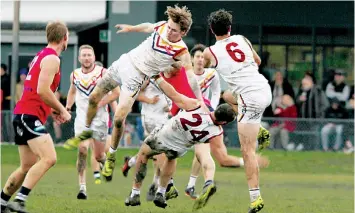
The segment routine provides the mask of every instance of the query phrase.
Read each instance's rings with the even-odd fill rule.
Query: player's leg
[[[161,168],[160,179],[160,183],[159,185],[153,201],[156,206],[161,208],[165,208],[167,206],[165,194],[166,194],[169,183],[176,169],[176,164],[177,162],[175,157],[171,157],[173,158],[166,158]]]
[[[29,169],[36,163],[38,158],[37,157],[31,150],[27,145],[20,145],[18,148],[20,159],[20,167],[15,170],[9,177],[4,186],[4,187],[1,192],[1,212],[5,212],[6,207],[8,202],[13,194],[19,189],[22,184]]]
[[[146,200],[149,201],[153,201],[153,200],[155,196],[156,191],[159,184],[160,176],[160,168],[159,164],[158,159],[157,159],[159,155],[152,157],[153,163],[153,170],[154,172],[152,184],[150,186],[147,193]],[[161,153],[160,155],[162,155]]]
[[[156,185],[156,188],[158,188],[160,181],[161,172],[167,160],[168,160],[165,153],[158,155],[155,156],[156,160],[156,164],[155,162],[157,168],[155,176],[158,176],[159,181]],[[177,198],[179,194],[177,189],[174,184],[174,180],[173,177],[171,177],[166,188],[165,199],[168,200],[172,199]]]
[[[94,148],[94,143],[91,143],[90,146],[91,150],[91,154],[90,156],[92,157],[90,157],[92,172],[93,170],[94,180],[95,184],[101,184],[100,163],[96,160]]]
[[[190,197],[190,198],[195,199],[197,198],[195,189],[195,185],[201,169],[201,165],[196,156],[196,152],[194,155],[194,158],[192,164],[190,176],[188,184],[185,190],[185,194]],[[199,146],[197,147],[194,148],[202,148]]]
[[[130,195],[126,200],[125,203],[126,206],[135,206],[140,205],[140,190],[142,183],[145,178],[147,171],[147,165],[149,157],[152,155],[152,149],[145,143],[143,143],[138,154],[137,155],[137,159],[135,167],[135,176],[134,181]]]
[[[269,146],[270,144],[270,135],[269,131],[260,125],[259,131],[257,136],[257,140],[259,145],[258,147],[259,151]],[[237,95],[232,92],[233,91],[227,90],[223,93],[223,96],[222,96],[225,101],[232,106],[235,112],[238,113],[238,100],[236,97]]]
[[[199,209],[205,206],[210,198],[216,191],[216,187],[214,183],[215,165],[210,153],[210,146],[207,144],[196,144],[195,147],[195,152],[197,160],[200,162],[203,171],[205,182],[202,193],[197,197],[193,207],[194,211],[195,210]]]
[[[32,139],[27,142],[29,147],[32,151],[39,159],[28,171],[21,187],[15,198],[14,202],[8,204],[8,208],[12,211],[19,212],[27,212],[25,209],[25,202],[31,191],[48,170],[55,164],[57,159],[53,141],[49,134],[45,134]]]
[[[72,149],[78,146],[81,141],[88,139],[92,137],[93,131],[89,128],[98,111],[98,105],[99,103],[106,94],[114,89],[119,86],[119,81],[117,78],[113,77],[115,75],[116,69],[111,66],[109,69],[98,83],[92,92],[89,97],[89,103],[87,111],[86,120],[86,129],[83,131],[78,135],[77,136],[66,141],[63,147],[67,149]]]
[[[106,160],[105,147],[105,142],[107,138],[108,132],[108,127],[106,122],[102,123],[104,124],[100,123],[100,125],[95,125],[92,127],[93,131],[93,147],[92,152],[94,155],[95,161],[96,171],[100,171],[103,166]],[[101,183],[100,174],[100,172],[95,176],[95,183],[97,184]]]
[[[265,109],[271,102],[272,96],[271,91],[268,85],[262,91],[249,93],[243,96],[239,95],[238,102],[238,111],[241,112],[238,116],[238,131],[239,139],[241,146],[241,150],[244,162],[245,171],[249,188],[250,200],[249,213],[254,213],[259,212],[263,208],[264,204],[263,200],[260,193],[259,182],[259,170],[257,157],[256,152],[256,142],[258,135],[260,127],[261,119],[263,113]]]
[[[77,199],[87,199],[86,179],[86,175],[87,159],[89,149],[91,142],[92,144],[92,139],[88,139],[83,141],[79,144],[78,151],[76,166],[78,174],[79,186],[79,192],[77,195]]]

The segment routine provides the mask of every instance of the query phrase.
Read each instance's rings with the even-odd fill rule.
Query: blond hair
[[[67,34],[68,30],[67,26],[62,22],[60,21],[56,21],[54,22],[49,22],[46,27],[46,34],[48,43],[60,43]]]
[[[81,45],[79,48],[79,55],[81,51],[81,50],[85,49],[89,49],[93,51],[94,53],[94,50],[92,46],[91,45],[83,44],[85,45]]]
[[[170,19],[174,22],[178,24],[179,24],[181,31],[185,31],[188,32],[192,24],[192,15],[190,11],[186,6],[180,7],[176,4],[174,7],[168,6],[166,11],[165,12],[165,13],[168,17]]]

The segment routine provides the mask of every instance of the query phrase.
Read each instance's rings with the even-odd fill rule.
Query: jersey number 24
[[[202,122],[202,117],[198,114],[192,114],[192,117],[197,120],[195,121],[190,121],[186,119],[182,118],[180,118],[180,121],[185,131],[189,131],[192,136],[193,139],[192,140],[197,142],[201,140],[203,138],[209,134],[209,132],[208,131],[190,130],[189,130],[188,126],[195,127],[199,126]]]

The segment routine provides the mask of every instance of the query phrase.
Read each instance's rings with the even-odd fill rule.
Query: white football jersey
[[[168,41],[167,37],[167,33],[168,27],[166,21],[157,23],[153,33],[148,38],[135,48],[128,52],[128,55],[136,68],[147,76],[151,77],[165,71],[175,62],[174,58],[180,54],[183,51],[187,50],[187,47],[183,40],[173,43]]]
[[[141,101],[142,105],[141,114],[147,117],[166,120],[168,119],[168,113],[164,109],[167,105],[168,107],[168,102],[166,97],[162,91],[151,81],[150,81],[148,85],[143,91],[143,93],[146,97],[151,98],[152,98],[156,96],[160,97],[158,102],[154,104],[150,104],[142,102]]]
[[[215,69],[211,68],[206,68],[203,74],[199,75],[195,75],[200,87],[203,97],[209,100],[210,100],[211,104],[214,109],[218,106],[221,92],[220,81],[219,76]]]
[[[222,127],[214,124],[209,112],[206,112],[200,108],[197,109],[192,111],[182,111],[167,122],[159,132],[157,136],[158,141],[160,141],[164,145],[182,153],[189,147],[197,143],[205,143],[210,139],[223,133]]]
[[[243,94],[252,91],[262,90],[268,83],[265,77],[259,73],[257,64],[254,59],[252,50],[250,45],[245,38],[241,35],[234,35],[225,39],[218,41],[214,45],[209,48],[216,61],[216,69],[225,81],[229,84],[229,88],[234,92],[238,94]]]
[[[90,73],[86,73],[86,74],[82,72],[81,68],[75,69],[73,72],[73,83],[77,89],[75,98],[76,110],[76,119],[82,119],[82,122],[85,122],[86,116],[87,111],[89,103],[89,96],[96,86],[99,79],[101,79],[104,71],[103,67],[95,65],[94,69]],[[101,107],[103,108],[99,108],[95,117],[93,123],[100,122],[108,122],[108,111],[106,107]]]

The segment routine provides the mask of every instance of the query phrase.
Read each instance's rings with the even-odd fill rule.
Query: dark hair
[[[3,63],[1,63],[1,67],[6,73],[7,69],[7,65]]]
[[[215,111],[214,114],[217,122],[227,122],[227,123],[231,122],[235,120],[237,115],[236,114],[231,105],[230,105],[226,103],[219,105]]]
[[[203,53],[206,48],[206,46],[202,44],[197,44],[191,49],[190,54],[193,58],[194,56],[197,51],[201,51]]]
[[[312,72],[308,71],[306,72],[304,77],[309,76],[312,80],[315,85],[316,83],[316,78],[314,74]]]
[[[232,24],[232,17],[231,13],[223,9],[220,9],[220,10],[213,12],[209,15],[208,19],[208,23],[211,29],[215,35],[220,36],[226,35],[230,30],[230,28]]]

